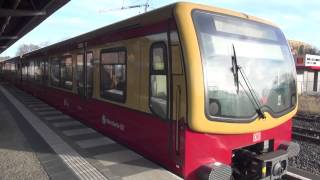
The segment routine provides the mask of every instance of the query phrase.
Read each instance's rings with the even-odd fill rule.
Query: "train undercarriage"
[[[199,169],[198,173],[201,180],[217,180],[215,179],[224,180],[230,179],[235,180],[281,180],[286,175],[288,166],[288,158],[298,155],[300,148],[298,144],[293,142],[286,144],[281,144],[277,150],[273,151],[273,140],[269,141],[266,141],[246,147],[234,150],[232,157],[232,162],[231,166],[216,162],[208,165],[203,166]]]

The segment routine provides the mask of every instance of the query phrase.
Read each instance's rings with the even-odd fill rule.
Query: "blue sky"
[[[120,8],[122,5],[122,0],[72,0],[60,9],[29,33],[0,55],[1,56],[15,56],[18,47],[22,44],[50,44],[64,40],[121,20],[138,14],[143,12],[143,8],[138,8],[129,10],[101,12],[100,11],[105,9]],[[300,40],[320,48],[320,0],[192,0],[192,2],[205,4],[235,10],[266,19],[276,23],[283,31],[288,39]],[[171,0],[150,0],[150,10],[175,2]],[[125,0],[124,5],[128,5],[141,4],[146,2],[146,0]]]

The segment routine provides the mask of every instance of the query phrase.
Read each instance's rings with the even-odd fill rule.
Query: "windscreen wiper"
[[[231,70],[233,74],[234,78],[234,82],[236,87],[237,95],[239,92],[239,85],[241,85],[241,86],[248,97],[251,103],[255,106],[256,106],[256,113],[257,113],[259,118],[264,119],[266,118],[261,109],[261,105],[256,94],[256,93],[252,87],[251,83],[242,69],[237,63],[237,59],[236,52],[234,45],[232,44],[233,51],[232,62],[232,66]],[[249,91],[249,94],[240,82],[238,76],[239,72],[243,79],[245,83],[245,84]]]
[[[231,70],[233,74],[234,78],[234,83],[236,87],[236,91],[238,95],[239,92],[239,79],[238,77],[239,67],[237,63],[237,59],[234,45],[232,44],[233,51],[232,62],[232,66]]]

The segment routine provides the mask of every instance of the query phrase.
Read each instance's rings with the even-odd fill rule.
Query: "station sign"
[[[307,54],[305,57],[305,66],[315,66],[320,67],[320,56],[318,55],[313,55]]]
[[[297,67],[305,67],[316,68],[320,68],[320,57],[319,55],[315,55],[307,54],[304,56],[296,56],[294,57],[295,61]]]

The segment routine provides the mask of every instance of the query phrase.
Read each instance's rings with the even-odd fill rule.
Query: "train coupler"
[[[277,150],[273,151],[272,146],[267,146],[270,148],[261,148],[262,146],[261,144],[257,144],[243,148],[235,150],[233,153],[232,167],[233,175],[234,179],[241,180],[278,180],[283,178],[283,176],[287,174],[288,162],[288,158],[298,155],[300,149],[298,144],[292,142],[290,143],[285,143],[281,144]]]

